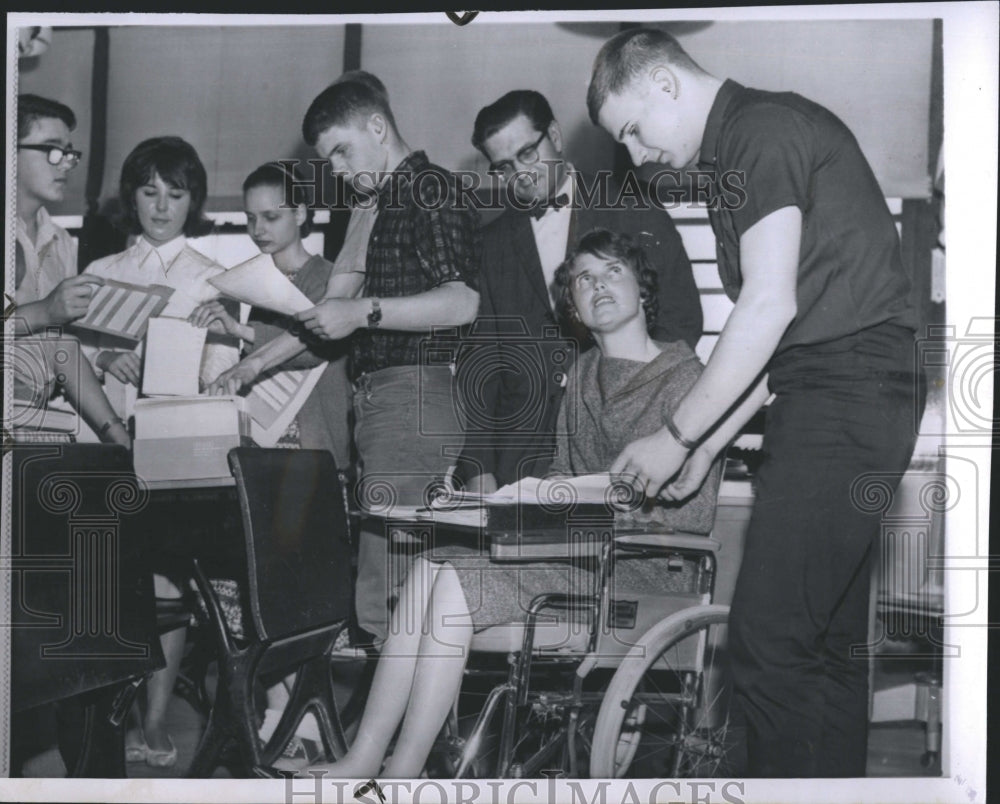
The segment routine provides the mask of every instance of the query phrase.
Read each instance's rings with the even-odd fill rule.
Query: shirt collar
[[[138,258],[138,264],[142,265],[151,255],[156,255],[165,271],[170,266],[186,246],[186,240],[184,236],[179,236],[158,247],[149,242],[144,236],[140,236],[137,241],[136,246]]]
[[[378,187],[376,193],[378,200],[378,208],[382,209],[395,194],[397,203],[403,196],[400,192],[392,192],[392,185],[396,182],[404,183],[412,179],[413,175],[426,169],[430,164],[425,152],[421,149],[410,153],[401,161]]]
[[[717,161],[717,146],[723,120],[727,108],[734,97],[745,88],[742,85],[730,79],[726,79],[718,91],[707,119],[700,150],[698,164],[710,168],[714,168]]]
[[[36,221],[37,233],[33,245],[35,253],[40,253],[46,245],[57,237],[60,228],[54,222],[44,206],[40,206],[36,213]],[[27,233],[27,229],[21,217],[16,216],[16,233],[24,242],[31,243]]]

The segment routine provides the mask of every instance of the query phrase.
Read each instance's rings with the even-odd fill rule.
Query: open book
[[[593,474],[544,478],[527,477],[517,482],[502,487],[491,494],[470,493],[457,490],[439,497],[431,505],[436,508],[453,508],[459,505],[506,504],[530,504],[557,505],[571,502],[601,504],[612,501],[611,495],[623,492],[624,481],[613,480],[608,472]]]
[[[538,506],[554,511],[566,511],[579,504],[618,507],[628,507],[638,494],[624,480],[614,479],[607,472],[587,475],[540,478],[529,477],[503,487],[491,494],[478,494],[456,491],[441,495],[432,502],[430,508],[418,514],[423,518],[430,518],[437,522],[474,527],[486,527],[488,520],[488,508],[499,506]]]

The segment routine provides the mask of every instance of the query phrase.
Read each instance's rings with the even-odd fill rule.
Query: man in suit
[[[515,90],[482,109],[476,118],[472,143],[490,162],[490,172],[504,177],[508,209],[485,228],[480,276],[480,310],[460,379],[470,428],[460,473],[468,479],[467,488],[486,492],[525,476],[543,476],[554,454],[554,431],[567,371],[576,350],[588,346],[577,334],[559,329],[550,288],[556,269],[578,238],[595,227],[631,234],[645,249],[659,277],[658,314],[653,336],[660,341],[684,340],[693,348],[702,334],[702,313],[699,296],[682,242],[667,212],[634,193],[622,193],[608,182],[580,176],[563,154],[563,135],[546,98],[534,90]]]

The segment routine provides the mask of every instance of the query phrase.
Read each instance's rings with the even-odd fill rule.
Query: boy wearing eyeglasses
[[[23,94],[18,97],[17,195],[16,239],[17,245],[15,302],[17,307],[17,335],[23,335],[66,324],[85,315],[93,292],[101,282],[92,277],[78,277],[76,247],[69,234],[53,222],[44,205],[63,200],[69,172],[78,164],[82,153],[72,148],[70,134],[77,122],[71,109],[59,102],[31,94]]]
[[[74,112],[62,103],[31,94],[21,94],[18,99],[18,139],[16,201],[15,351],[13,375],[16,399],[33,409],[44,408],[58,385],[102,441],[132,445],[124,423],[114,414],[89,364],[81,358],[78,342],[73,337],[45,338],[48,328],[63,326],[85,315],[94,290],[104,282],[99,278],[77,276],[76,246],[67,232],[52,221],[44,204],[63,199],[68,174],[78,163],[82,153],[73,149],[68,137],[76,123]]]
[[[693,349],[702,334],[702,309],[691,267],[679,235],[668,213],[643,193],[637,182],[626,192],[607,176],[586,176],[576,171],[564,152],[564,137],[547,99],[537,91],[524,89],[511,91],[478,112],[471,142],[489,161],[489,172],[502,180],[507,210],[484,228],[480,282],[481,304],[475,329],[477,354],[464,361],[469,368],[460,385],[470,410],[470,432],[459,470],[470,490],[488,492],[526,476],[545,476],[555,452],[556,417],[563,397],[567,338],[588,339],[581,332],[571,332],[556,319],[552,284],[556,268],[565,260],[569,247],[590,230],[606,229],[632,235],[648,254],[659,281],[654,337],[663,342],[684,341]]]

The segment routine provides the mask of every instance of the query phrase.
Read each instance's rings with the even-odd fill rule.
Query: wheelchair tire
[[[610,682],[596,721],[590,758],[591,778],[707,778],[738,775],[742,767],[743,733],[730,710],[731,690],[726,652],[726,632],[729,608],[722,605],[705,605],[678,612],[649,629],[630,650]]]

